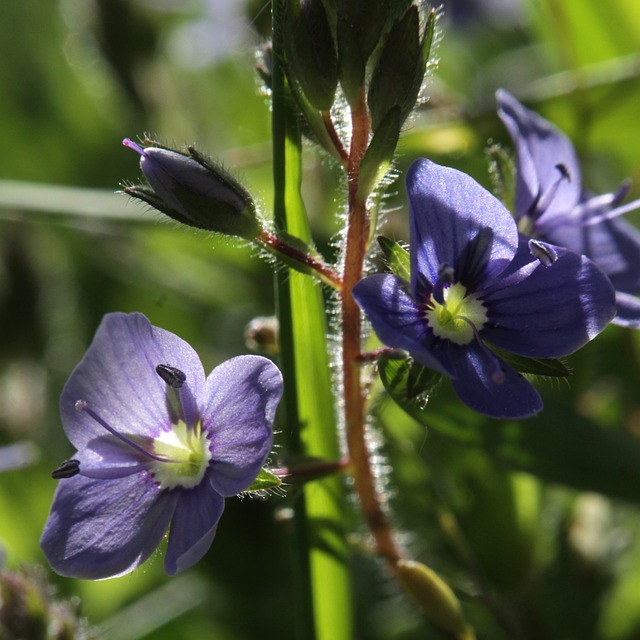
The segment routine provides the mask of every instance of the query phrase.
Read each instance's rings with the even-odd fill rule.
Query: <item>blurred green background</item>
[[[216,0],[4,0],[0,10],[0,445],[29,441],[35,446],[35,463],[0,474],[0,539],[7,567],[44,562],[37,544],[56,484],[48,474],[72,453],[57,416],[57,397],[67,377],[84,352],[104,312],[137,310],[192,343],[208,370],[224,359],[246,351],[242,329],[254,316],[273,314],[274,302],[271,268],[249,249],[159,220],[161,216],[113,193],[124,183],[140,180],[137,156],[120,145],[122,138],[148,133],[168,144],[194,144],[238,173],[269,215],[271,196],[269,104],[254,73],[254,51],[267,34],[270,12],[267,1]],[[414,554],[438,570],[456,588],[481,638],[513,638],[495,620],[513,618],[527,633],[522,638],[630,640],[640,638],[640,395],[640,336],[611,326],[599,339],[568,361],[575,374],[567,381],[539,381],[547,409],[529,428],[570,429],[554,459],[567,455],[566,485],[547,481],[543,448],[532,465],[541,479],[500,465],[503,454],[464,446],[412,421],[388,400],[381,402],[380,438],[384,462],[380,468],[398,526]],[[439,24],[438,65],[428,82],[425,101],[400,143],[399,174],[419,155],[466,171],[490,188],[488,145],[509,143],[495,112],[494,90],[503,86],[564,129],[572,138],[583,161],[584,185],[599,193],[613,191],[626,176],[634,181],[630,198],[640,198],[640,4],[635,0],[455,0],[446,1]],[[297,494],[293,488],[287,498],[229,500],[215,543],[203,562],[177,579],[164,577],[160,552],[129,577],[94,583],[52,578],[62,596],[81,596],[84,614],[118,640],[209,638],[234,640],[293,637],[285,510]],[[354,513],[353,573],[358,639],[387,640],[440,637],[362,550],[364,531]],[[330,257],[342,203],[336,169],[310,149],[305,152],[304,193],[318,245]],[[402,180],[393,185],[387,202],[386,233],[407,240]],[[433,399],[433,416],[484,427],[490,422],[457,406],[451,416],[446,388]],[[599,466],[578,469],[597,446],[582,439],[581,428],[613,438]]]

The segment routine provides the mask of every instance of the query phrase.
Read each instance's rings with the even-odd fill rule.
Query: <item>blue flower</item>
[[[595,197],[582,191],[580,167],[575,150],[568,137],[541,116],[527,109],[506,91],[500,89],[497,93],[498,113],[515,143],[517,158],[515,213],[520,229],[525,233],[585,255],[595,262],[610,279],[616,292],[617,315],[613,323],[640,329],[640,298],[634,296],[640,291],[640,231],[618,217],[640,207],[640,200],[619,206],[628,190],[628,184],[623,184],[618,192]]]
[[[61,575],[97,580],[126,574],[144,562],[158,546],[170,524],[165,571],[172,576],[194,565],[209,549],[224,508],[224,499],[246,490],[258,475],[272,446],[272,423],[282,391],[281,373],[269,360],[256,356],[240,356],[220,364],[206,378],[198,356],[188,344],[170,332],[152,326],[144,315],[113,313],[104,318],[86,355],[70,376],[59,401],[64,430],[78,452],[53,474],[59,482],[40,544],[52,568]]]
[[[553,358],[568,355],[589,341],[606,326],[615,313],[614,294],[610,282],[590,260],[573,252],[535,240],[527,241],[519,234],[514,219],[500,202],[466,174],[419,159],[408,171],[407,182],[410,211],[410,243],[411,283],[389,273],[366,277],[354,287],[353,295],[368,316],[379,338],[389,347],[407,350],[416,361],[453,379],[453,386],[461,400],[475,411],[499,418],[528,417],[540,411],[543,404],[535,387],[487,348],[488,344],[518,355],[535,358]]]

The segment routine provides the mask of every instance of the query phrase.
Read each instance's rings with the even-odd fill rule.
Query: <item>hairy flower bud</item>
[[[285,0],[284,33],[288,68],[293,80],[298,82],[307,99],[317,110],[324,111],[330,109],[333,103],[338,80],[337,58],[335,46],[322,0]]]
[[[141,155],[140,166],[151,188],[144,186],[131,186],[124,189],[125,193],[144,201],[179,222],[195,227],[252,240],[260,234],[261,226],[256,217],[255,206],[250,195],[239,182],[219,166],[215,165],[190,146],[188,155],[166,148],[153,145],[142,147],[126,138],[122,143]]]
[[[396,107],[400,108],[402,123],[407,118],[418,98],[431,48],[435,17],[432,11],[423,29],[421,25],[421,16],[418,7],[412,5],[393,25],[388,35],[371,78],[367,99],[372,119],[372,126],[375,131],[389,113]]]

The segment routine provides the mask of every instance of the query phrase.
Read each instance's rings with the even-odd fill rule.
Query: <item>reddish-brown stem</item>
[[[346,150],[340,137],[337,132],[329,111],[322,111],[322,117],[325,127],[330,138],[344,165],[348,166],[349,160],[349,155]]]
[[[366,421],[365,398],[362,386],[361,369],[358,361],[361,351],[361,311],[352,295],[352,289],[361,280],[369,233],[369,219],[365,202],[358,198],[359,173],[361,161],[367,148],[370,124],[364,94],[362,89],[358,106],[352,108],[352,136],[348,163],[349,211],[343,278],[342,307],[343,339],[342,343],[344,402],[347,444],[351,460],[354,483],[364,517],[374,538],[377,552],[385,560],[393,571],[402,555],[395,542],[391,526],[379,498],[367,448],[365,427]]]
[[[255,238],[255,242],[269,251],[273,254],[285,259],[292,266],[298,265],[307,269],[312,272],[325,283],[338,291],[342,290],[342,281],[339,275],[326,264],[319,259],[292,246],[270,231],[263,229],[259,235]]]

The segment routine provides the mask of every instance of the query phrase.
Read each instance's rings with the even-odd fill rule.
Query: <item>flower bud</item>
[[[309,102],[320,111],[329,110],[333,103],[338,80],[337,59],[335,46],[322,0],[286,0],[284,12],[284,34],[288,69],[292,79],[298,83]]]
[[[189,155],[159,146],[142,147],[126,138],[122,143],[141,155],[140,166],[151,187],[135,186],[124,188],[125,193],[144,201],[179,222],[195,227],[251,240],[256,238],[262,229],[256,217],[255,206],[251,197],[244,187],[222,168],[212,163],[193,148],[189,147]]]
[[[431,622],[438,627],[446,631],[458,640],[475,640],[474,630],[466,623],[459,601],[449,586],[433,571],[420,562],[400,560],[397,566],[399,581],[407,592],[415,599]]]
[[[367,99],[372,119],[372,125],[374,132],[395,107],[400,107],[401,122],[405,121],[417,101],[430,53],[436,14],[432,11],[423,30],[420,25],[421,19],[419,8],[412,4],[400,19],[395,21],[388,35],[371,78]]]

